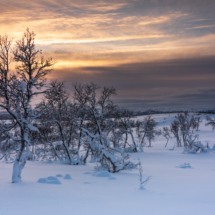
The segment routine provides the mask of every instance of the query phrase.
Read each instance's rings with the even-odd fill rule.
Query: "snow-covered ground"
[[[101,173],[96,173],[94,169],[95,163],[89,163],[85,166],[74,166],[64,165],[57,162],[28,162],[25,167],[22,173],[22,182],[17,184],[11,184],[12,164],[0,163],[0,215],[53,215],[66,214],[83,215],[87,214],[98,215],[161,215],[215,215],[215,153],[182,154],[183,148],[175,148],[175,150],[168,150],[173,147],[175,140],[171,139],[166,149],[165,146],[165,138],[158,137],[151,148],[145,147],[144,153],[135,153],[131,154],[131,161],[138,163],[138,158],[140,158],[143,168],[143,177],[153,176],[143,190],[139,190],[138,170],[124,171],[115,174]],[[205,122],[203,121],[200,127],[200,139],[204,145],[208,141],[211,147],[215,144],[215,132],[209,127],[204,126]],[[169,115],[157,115],[154,117],[159,122],[158,127],[168,126],[173,119],[174,114]],[[183,163],[189,163],[191,168],[179,168]],[[40,183],[36,182],[41,178],[45,178],[46,183]],[[58,174],[62,175],[63,177],[52,178]]]

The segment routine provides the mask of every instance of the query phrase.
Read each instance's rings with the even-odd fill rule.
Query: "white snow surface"
[[[152,144],[152,148],[144,147],[144,153],[132,153],[130,160],[137,164],[140,158],[143,168],[143,178],[152,177],[143,190],[139,190],[138,170],[124,171],[110,175],[117,180],[109,180],[111,177],[94,177],[95,169],[94,170],[95,163],[88,163],[84,166],[72,166],[53,161],[52,163],[35,161],[35,162],[28,161],[22,172],[22,182],[15,184],[11,184],[12,168],[12,164],[7,164],[1,160],[0,165],[0,215],[57,215],[61,214],[82,215],[133,215],[131,214],[140,215],[200,215],[204,214],[211,215],[215,215],[215,153],[182,154],[184,148],[176,148],[171,151],[175,142],[175,139],[170,139],[168,146],[165,148],[166,139],[162,137],[158,137]],[[215,131],[212,131],[210,126],[204,127],[205,121],[203,121],[200,127],[200,139],[205,146],[207,141],[212,149],[215,142]],[[169,125],[174,115],[155,115],[154,118],[159,122],[158,126],[160,127]],[[65,180],[61,177],[56,180],[49,180],[59,174],[63,176],[70,174],[73,180]],[[175,168],[183,164],[189,164],[194,168]],[[57,181],[61,182],[61,185],[51,184]],[[43,183],[37,183],[39,179]]]
[[[111,174],[107,171],[102,171],[95,173],[95,175],[93,176],[100,177],[111,177]]]

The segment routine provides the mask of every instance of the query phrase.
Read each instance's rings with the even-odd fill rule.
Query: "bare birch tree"
[[[45,86],[46,76],[51,70],[53,63],[52,59],[46,60],[42,57],[38,60],[39,55],[43,53],[35,48],[35,34],[28,29],[24,33],[23,38],[15,42],[15,47],[13,51],[12,58],[17,63],[15,75],[10,73],[10,57],[12,41],[6,36],[0,38],[0,73],[1,77],[0,82],[0,92],[1,100],[0,107],[8,112],[13,118],[11,125],[3,130],[12,140],[19,143],[19,150],[17,151],[17,155],[14,161],[12,178],[12,182],[17,184],[21,179],[21,172],[25,165],[28,158],[29,148],[29,131],[33,130],[37,131],[37,128],[32,125],[32,121],[37,117],[31,104],[34,97],[43,93],[42,88]],[[20,132],[18,137],[14,136],[12,131],[14,127],[18,127]]]

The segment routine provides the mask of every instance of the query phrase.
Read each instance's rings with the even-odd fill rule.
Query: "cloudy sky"
[[[0,0],[0,35],[7,34],[15,40],[21,37],[27,27],[36,33],[37,48],[43,50],[44,56],[51,57],[57,62],[49,79],[67,80],[68,89],[71,89],[71,84],[75,82],[87,83],[92,81],[101,85],[113,86],[117,89],[118,95],[115,99],[121,106],[137,109],[146,109],[150,108],[157,109],[165,108],[178,109],[201,108],[215,108],[215,0],[209,0],[78,0],[38,0],[34,2],[27,0]]]

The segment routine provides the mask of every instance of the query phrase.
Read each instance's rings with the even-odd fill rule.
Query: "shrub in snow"
[[[63,160],[68,162],[68,164],[75,165],[81,164],[79,153],[80,147],[74,149],[73,141],[75,130],[76,125],[78,120],[76,116],[78,111],[76,106],[72,104],[69,100],[69,94],[65,91],[65,82],[52,81],[49,86],[48,92],[45,96],[43,101],[42,101],[37,109],[41,116],[40,119],[40,132],[42,137],[49,147],[45,152],[46,153],[48,151],[50,155],[62,161]],[[57,141],[57,145],[53,143]]]
[[[179,113],[175,118],[171,125],[171,131],[175,137],[177,141],[177,146],[182,146],[181,143],[181,139],[182,139],[184,145],[184,149],[183,153],[197,153],[198,151],[201,152],[207,152],[208,150],[203,145],[200,141],[197,141],[198,138],[198,134],[195,134],[195,131],[198,131],[199,125],[201,121],[200,122],[200,117],[197,116],[193,114],[189,114],[188,112],[183,112],[185,113]],[[180,137],[181,134],[181,138]]]
[[[179,123],[176,119],[171,123],[170,130],[176,139],[177,143],[177,147],[181,147],[183,145],[181,144],[180,131]]]
[[[131,127],[134,126],[134,122],[130,119],[134,116],[134,112],[130,110],[126,109],[122,109],[118,111],[121,116],[119,120],[119,130],[118,134],[119,136],[118,138],[122,137],[122,141],[124,138],[124,143],[122,143],[122,147],[125,151],[130,152],[137,152],[137,145],[135,139],[133,135],[133,131],[132,131]],[[132,140],[132,144],[129,144],[128,141],[128,136],[130,135]],[[120,135],[121,133],[121,137]]]
[[[38,147],[38,152],[46,159],[49,157],[58,159],[72,165],[85,164],[89,155],[91,155],[91,162],[98,162],[100,165],[100,169],[105,169],[111,172],[117,172],[121,170],[134,168],[135,166],[132,162],[128,161],[129,155],[125,152],[122,142],[123,131],[131,135],[134,147],[132,150],[137,147],[135,141],[130,124],[127,124],[126,130],[121,126],[122,116],[127,116],[124,109],[119,109],[110,98],[111,96],[116,94],[116,91],[113,87],[109,88],[105,87],[102,89],[100,97],[96,96],[99,86],[93,83],[84,85],[80,84],[74,84],[74,102],[70,101],[63,82],[52,82],[43,102],[42,102],[37,110],[41,114],[39,126],[42,142],[42,147]],[[79,153],[81,146],[85,152],[80,157]]]
[[[110,96],[115,94],[115,88],[108,88],[104,87],[104,88],[99,99],[97,99],[96,94],[96,90],[100,88],[95,84],[91,84],[87,86],[91,91],[89,103],[88,117],[89,123],[86,127],[82,127],[82,131],[85,138],[85,146],[87,149],[84,160],[88,155],[88,151],[90,150],[98,163],[100,164],[99,169],[104,169],[108,171],[113,173],[118,172],[122,170],[135,168],[135,164],[130,161],[126,161],[129,159],[129,154],[125,153],[123,149],[119,148],[120,144],[116,144],[117,148],[110,140],[110,136],[109,138],[108,134],[113,124],[112,120],[110,116],[114,117],[114,114],[120,113],[117,110],[116,105],[110,100]]]
[[[160,135],[161,133],[160,131],[155,128],[157,124],[157,122],[149,115],[142,121],[137,121],[136,124],[136,132],[138,136],[139,141],[139,145],[140,151],[144,152],[143,151],[143,148],[145,145],[146,144],[145,139],[147,139],[149,143],[148,147],[151,147],[151,144],[154,139],[155,139],[156,135]]]
[[[142,121],[138,120],[136,122],[135,128],[136,126],[136,133],[138,138],[139,146],[139,150],[140,152],[144,152],[143,148],[145,145],[146,144],[142,142],[142,134],[141,130],[143,123]]]
[[[144,187],[148,182],[150,180],[151,176],[150,176],[144,180],[143,181],[142,173],[143,171],[141,161],[139,160],[138,166],[139,174],[140,188],[138,189],[142,190],[146,189]]]
[[[214,146],[210,149],[213,151],[215,151],[215,143]]]
[[[184,154],[189,153],[196,154],[198,151],[203,152],[208,152],[208,149],[200,142],[202,141],[196,141],[196,140],[198,137],[198,135],[193,135],[192,133],[188,133],[187,138],[187,146],[184,147],[184,149],[183,153],[186,153]]]
[[[212,129],[215,130],[215,118],[211,118],[210,116],[207,116],[206,120],[209,121],[204,125],[208,126],[208,125],[212,126]],[[215,143],[211,150],[214,151],[215,151]]]
[[[213,131],[215,128],[215,118],[212,118],[209,116],[206,117],[207,123],[204,125],[208,126],[208,125],[212,126]]]
[[[171,137],[170,129],[167,127],[163,127],[162,134],[166,139],[167,141],[165,145],[165,147],[166,147],[169,141],[169,140]]]
[[[207,143],[206,147],[208,151],[209,150],[210,152],[211,149],[208,142]]]

